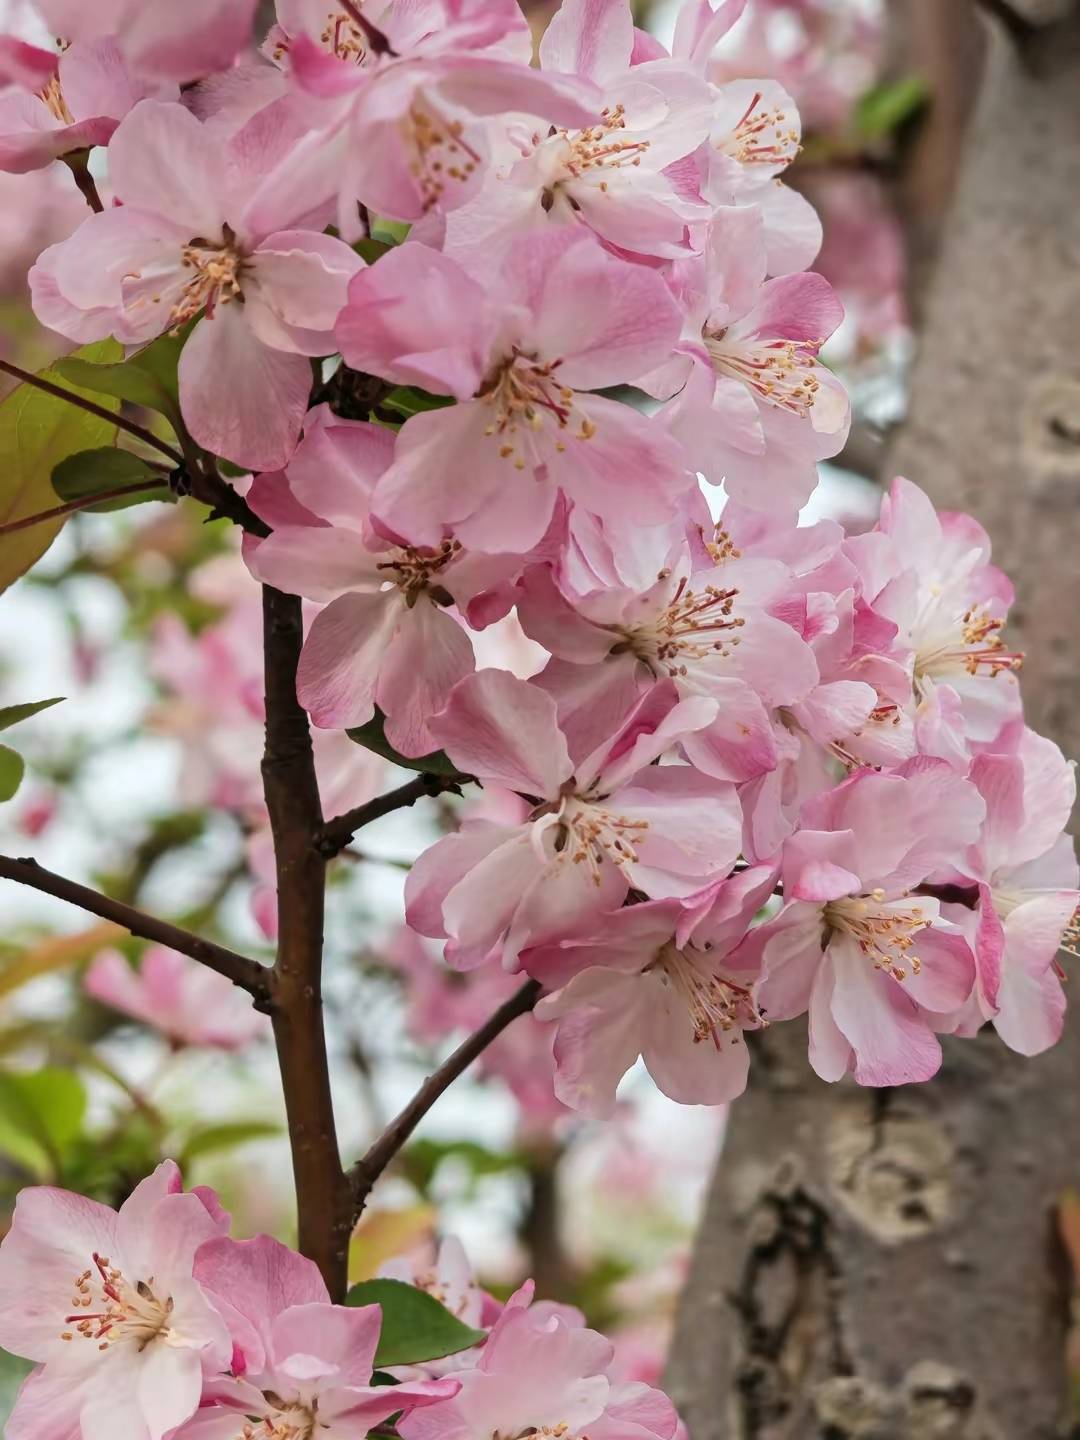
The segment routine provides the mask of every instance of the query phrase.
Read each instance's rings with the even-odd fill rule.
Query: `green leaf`
[[[220,1123],[188,1134],[178,1161],[182,1170],[195,1159],[205,1155],[233,1148],[254,1140],[275,1137],[281,1134],[281,1126],[275,1123],[258,1121]]]
[[[80,1136],[87,1105],[86,1092],[78,1076],[70,1070],[47,1067],[33,1072],[0,1072],[0,1148],[35,1174],[51,1174],[52,1178],[61,1179],[65,1154]]]
[[[472,1179],[524,1169],[527,1163],[520,1153],[493,1151],[475,1141],[464,1139],[440,1140],[424,1137],[408,1146],[402,1156],[406,1173],[409,1179],[423,1194],[427,1194],[437,1171],[444,1160],[454,1158],[464,1165]]]
[[[346,1304],[355,1307],[378,1303],[382,1309],[382,1325],[375,1360],[376,1368],[423,1363],[458,1353],[483,1341],[486,1333],[465,1325],[427,1292],[398,1280],[373,1278],[353,1286],[346,1297]]]
[[[52,475],[53,488],[62,501],[69,502],[122,487],[144,483],[148,488],[82,508],[97,512],[117,510],[154,500],[174,502],[177,498],[164,481],[161,473],[138,455],[111,446],[82,451],[66,459],[54,468]]]
[[[61,702],[65,697],[54,697],[42,701],[34,702],[28,702],[0,708],[0,731],[5,730],[40,712]]]
[[[5,745],[0,745],[0,802],[5,802],[13,798],[20,786],[25,773],[25,762],[20,754]]]
[[[352,249],[369,265],[374,263],[391,249],[395,248],[393,244],[372,238],[364,238],[354,243]]]
[[[126,360],[115,363],[97,363],[83,352],[56,362],[56,370],[65,378],[96,393],[109,395],[166,415],[173,422],[179,421],[178,372],[179,357],[189,330],[185,329],[180,334],[166,333]]]
[[[0,525],[35,516],[56,506],[51,482],[52,470],[66,457],[91,447],[110,445],[115,439],[117,427],[67,401],[23,383],[0,404]],[[64,523],[63,516],[5,535],[0,546],[0,592],[25,573],[47,550]],[[79,350],[72,359],[113,361],[123,352],[115,340],[106,340]],[[57,368],[40,372],[42,378],[71,387]],[[96,398],[77,388],[83,398]],[[108,408],[119,409],[118,400]]]
[[[855,129],[860,136],[867,139],[879,139],[891,134],[916,115],[928,101],[929,93],[925,80],[921,76],[912,74],[892,82],[873,87],[862,96],[856,105],[853,118]]]
[[[396,387],[380,401],[380,406],[408,418],[416,414],[449,406],[455,403],[452,397],[430,394],[415,387]]]
[[[460,774],[447,755],[440,750],[421,757],[404,757],[397,752],[385,736],[385,717],[377,709],[375,717],[365,725],[346,730],[350,739],[388,760],[404,768],[424,773],[456,777],[462,780],[469,778]]]
[[[33,1362],[12,1355],[0,1349],[0,1427],[4,1426],[9,1418],[19,1389],[23,1381],[33,1368]]]

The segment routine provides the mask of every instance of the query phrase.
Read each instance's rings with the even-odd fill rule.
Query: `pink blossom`
[[[187,0],[182,6],[174,0],[94,0],[90,6],[83,0],[39,0],[38,7],[53,33],[68,41],[83,42],[112,36],[120,44],[124,58],[137,73],[183,83],[228,66],[249,40],[257,0]]]
[[[702,191],[713,206],[756,206],[761,216],[761,234],[768,274],[782,276],[804,270],[814,261],[822,242],[822,226],[812,205],[797,191],[782,183],[778,178],[800,151],[801,131],[799,112],[790,95],[775,80],[747,79],[720,85],[715,92],[712,127],[706,149],[706,178]]]
[[[138,1186],[117,1212],[82,1196],[46,1187],[25,1188],[19,1195],[11,1228],[0,1247],[0,1344],[11,1353],[35,1361],[38,1367],[24,1384],[4,1434],[15,1440],[159,1440],[194,1413],[202,1393],[203,1373],[223,1369],[229,1362],[228,1331],[192,1276],[196,1252],[229,1226],[212,1192],[183,1193],[178,1167],[168,1160]]]
[[[524,553],[540,542],[552,519],[560,493],[618,529],[663,523],[679,493],[691,484],[679,447],[659,426],[628,406],[585,391],[636,379],[658,363],[678,334],[679,313],[658,276],[617,261],[581,231],[559,230],[525,238],[514,248],[494,281],[474,279],[447,257],[414,243],[399,247],[354,281],[336,333],[347,364],[459,399],[457,405],[415,415],[401,429],[393,464],[377,486],[372,505],[379,522],[418,545],[439,545],[447,525],[466,548]]]
[[[773,768],[777,758],[769,710],[801,700],[818,682],[814,653],[793,628],[769,613],[793,585],[790,570],[778,561],[746,559],[719,545],[696,556],[684,541],[663,556],[649,589],[636,591],[611,585],[569,603],[542,570],[527,575],[519,608],[525,628],[555,657],[535,681],[555,697],[563,730],[585,747],[598,743],[643,691],[667,678],[682,696],[705,695],[720,703],[714,723],[683,741],[684,752],[699,769],[723,779],[743,781]]]
[[[612,1440],[631,1435],[643,1440],[673,1440],[679,1423],[670,1401],[659,1391],[638,1382],[620,1383],[608,1378],[614,1352],[609,1342],[562,1311],[552,1313],[548,1307],[528,1307],[531,1286],[511,1299],[490,1334],[477,1365],[454,1376],[461,1387],[456,1397],[408,1414],[397,1427],[405,1440],[469,1440],[478,1436],[556,1433],[568,1440]]]
[[[760,945],[765,971],[758,1002],[772,1021],[810,1011],[810,1064],[824,1080],[838,1080],[851,1070],[860,1085],[890,1085],[929,1079],[940,1066],[941,1052],[934,1030],[950,1028],[946,1017],[966,1003],[975,982],[974,960],[962,934],[942,918],[939,900],[910,892],[933,872],[958,859],[977,835],[986,808],[976,788],[940,760],[915,758],[890,775],[864,771],[804,806],[801,829],[785,843],[783,854],[784,909],[748,941],[751,952]]]
[[[983,528],[969,516],[953,513],[937,514],[925,493],[909,481],[897,478],[883,501],[878,531],[849,540],[847,550],[858,566],[868,617],[895,628],[890,654],[906,666],[913,684],[915,738],[920,753],[940,756],[965,771],[973,749],[992,747],[1019,722],[1021,703],[1016,673],[1023,657],[1007,649],[1000,636],[1013,596],[1012,584],[990,561],[990,542]]]
[[[842,307],[831,287],[820,275],[795,274],[767,280],[762,212],[755,205],[716,210],[711,224],[704,258],[685,263],[681,280],[688,316],[684,342],[670,362],[645,383],[654,394],[674,396],[661,413],[670,430],[684,443],[692,464],[713,483],[724,482],[728,495],[754,508],[799,510],[816,484],[816,463],[842,449],[851,419],[844,387],[817,361],[818,351],[842,320]]]
[[[196,1266],[197,1279],[228,1325],[233,1344],[231,1373],[208,1382],[199,1414],[178,1432],[175,1440],[233,1440],[253,1421],[275,1436],[318,1433],[327,1440],[363,1440],[370,1429],[393,1414],[444,1400],[457,1394],[456,1381],[438,1381],[374,1387],[370,1384],[381,1325],[380,1306],[349,1307],[332,1304],[316,1265],[266,1235],[248,1241],[216,1240],[201,1249]]]
[[[252,470],[284,465],[298,440],[312,380],[309,358],[333,351],[332,329],[351,277],[364,263],[341,241],[299,227],[308,216],[305,205],[282,194],[276,207],[262,206],[264,222],[255,227],[249,218],[267,165],[297,140],[292,113],[269,106],[225,145],[183,107],[144,99],[122,123],[110,144],[110,172],[120,207],[90,217],[71,239],[45,251],[30,274],[35,310],[42,322],[81,342],[111,335],[133,346],[200,316],[183,350],[179,370],[181,408],[194,439],[210,450]]]
[[[0,77],[12,83],[0,93],[0,169],[20,174],[44,167],[60,156],[108,142],[120,121],[140,99],[163,88],[136,79],[128,70],[114,39],[88,40],[73,44],[59,56],[21,44],[15,65],[9,53],[0,52]]]
[[[325,605],[308,631],[298,673],[298,695],[318,726],[341,728],[370,722],[377,705],[387,715],[387,737],[400,753],[414,757],[436,749],[427,722],[443,708],[454,684],[473,669],[472,647],[465,629],[448,613],[455,571],[470,564],[455,539],[424,547],[395,543],[372,531],[369,513],[372,495],[394,457],[394,432],[372,424],[336,420],[327,410],[310,413],[304,438],[281,478],[262,477],[260,489],[284,485],[312,519],[312,524],[278,523],[272,535],[247,549],[246,560],[256,579]]]
[[[446,253],[484,264],[494,255],[500,256],[522,234],[553,226],[588,226],[609,245],[627,253],[663,257],[685,255],[691,250],[687,227],[709,218],[696,178],[679,165],[704,141],[709,125],[710,89],[692,68],[664,57],[631,64],[636,43],[633,16],[626,0],[564,0],[540,43],[540,63],[545,76],[576,75],[594,83],[602,99],[581,128],[507,127],[496,154],[502,163],[489,169],[479,193],[445,218]]]
[[[979,903],[972,941],[980,973],[977,994],[979,1020],[988,1018],[1007,1045],[1025,1056],[1040,1053],[1061,1038],[1066,1000],[1055,955],[1065,940],[1075,946],[1075,915],[1080,899],[1080,874],[1071,837],[1063,833],[1075,802],[1075,770],[1052,742],[1027,729],[1015,755],[979,755],[972,764],[971,779],[987,805],[982,834],[959,869],[979,883]]]
[[[640,1055],[658,1087],[673,1100],[689,1104],[724,1104],[741,1094],[747,1081],[748,1057],[743,1031],[760,1027],[763,1018],[756,1002],[757,975],[728,958],[775,885],[776,869],[762,867],[733,876],[691,909],[671,899],[632,905],[606,917],[592,934],[556,945],[524,951],[521,962],[533,975],[560,987],[539,1001],[538,1018],[558,1021],[555,1045],[557,1095],[571,1107],[606,1117],[614,1112],[617,1083]]]
[[[258,1036],[269,1033],[267,1019],[252,1008],[250,998],[228,980],[178,952],[155,946],[146,952],[136,972],[118,950],[99,952],[86,972],[83,988],[95,999],[151,1026],[175,1045],[206,1046],[228,1050],[242,1049]]]
[[[514,790],[527,799],[531,811],[523,822],[478,821],[436,843],[413,867],[406,885],[407,919],[422,934],[452,938],[447,957],[465,967],[481,962],[500,944],[509,969],[524,945],[567,934],[619,907],[631,886],[654,898],[690,895],[729,870],[738,853],[740,816],[734,787],[682,764],[654,765],[653,760],[715,719],[717,702],[701,696],[679,701],[673,684],[655,685],[604,742],[588,754],[570,748],[557,723],[554,700],[532,684],[490,669],[466,678],[454,690],[446,710],[431,723],[432,733],[459,768],[488,784]]]
[[[488,159],[484,117],[511,109],[558,124],[585,124],[596,115],[591,87],[565,77],[542,75],[528,67],[528,29],[518,6],[508,0],[435,0],[364,8],[364,26],[342,10],[327,17],[325,7],[302,0],[279,5],[280,24],[271,35],[269,54],[288,67],[295,86],[312,101],[315,129],[278,168],[269,189],[304,192],[313,207],[335,197],[338,231],[350,241],[364,233],[356,203],[405,222],[462,205],[479,185]]]

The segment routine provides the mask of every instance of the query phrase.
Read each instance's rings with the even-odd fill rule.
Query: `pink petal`
[[[462,771],[477,776],[483,783],[500,785],[528,795],[553,799],[573,770],[565,742],[557,725],[555,704],[542,690],[503,671],[488,668],[464,679],[455,689],[444,712],[430,720],[430,732]]]
[[[607,81],[621,76],[628,67],[634,44],[633,16],[623,0],[564,0],[545,32],[539,51],[541,66],[546,71],[557,71],[584,76],[602,85]]]
[[[399,592],[369,595],[352,592],[339,597],[317,616],[306,638],[297,674],[297,695],[316,725],[333,730],[366,724],[373,716],[379,671],[403,605]]]

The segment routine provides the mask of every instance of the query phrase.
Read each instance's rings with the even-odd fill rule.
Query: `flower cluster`
[[[56,57],[9,42],[6,165],[22,170],[105,143],[114,203],[41,255],[30,276],[37,317],[75,341],[113,337],[135,348],[168,331],[184,334],[178,401],[191,442],[256,475],[246,499],[271,533],[244,543],[252,575],[311,603],[297,694],[320,732],[384,723],[386,741],[406,760],[440,751],[485,793],[485,805],[420,857],[407,882],[408,924],[443,944],[450,965],[525,970],[546,988],[537,1014],[554,1025],[558,1099],[575,1108],[610,1111],[620,1077],[641,1056],[661,1089],[679,1101],[722,1103],[746,1084],[745,1032],[808,1011],[811,1063],[821,1076],[881,1085],[928,1078],[940,1063],[939,1033],[971,1033],[991,1020],[1009,1045],[1033,1053],[1060,1033],[1062,998],[1054,955],[1076,909],[1078,874],[1063,828],[1074,795],[1071,769],[1054,746],[1024,727],[1015,654],[1001,637],[1012,592],[975,520],[937,513],[916,485],[897,480],[871,533],[848,537],[835,522],[797,523],[822,461],[845,443],[848,399],[818,354],[843,315],[830,283],[810,270],[821,236],[812,208],[782,181],[801,139],[797,111],[776,83],[722,79],[711,54],[746,2],[685,0],[670,53],[635,27],[627,0],[563,0],[531,66],[529,28],[513,0],[284,1],[258,55],[247,52],[252,4],[196,6],[179,41],[170,5],[42,6],[69,45]],[[548,661],[530,680],[477,664],[479,633],[514,611]],[[376,396],[405,386],[408,419],[332,403],[365,387]],[[699,479],[724,486],[714,519]]]
[[[232,1440],[264,1434],[277,1440],[359,1440],[394,1415],[406,1440],[450,1440],[466,1434],[634,1435],[641,1440],[672,1440],[679,1424],[669,1401],[649,1385],[614,1378],[612,1346],[569,1307],[533,1303],[528,1283],[503,1306],[478,1290],[457,1242],[444,1242],[435,1271],[402,1277],[439,1301],[446,1319],[472,1347],[401,1374],[375,1373],[384,1309],[378,1304],[333,1305],[317,1267],[267,1235],[240,1242],[228,1238],[229,1219],[211,1190],[183,1191],[179,1169],[169,1160],[139,1185],[118,1211],[66,1191],[40,1187],[23,1191],[0,1253],[0,1344],[34,1363],[5,1432],[13,1440],[164,1440]]]

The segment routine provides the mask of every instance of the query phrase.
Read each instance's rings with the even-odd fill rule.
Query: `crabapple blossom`
[[[1022,1054],[1036,1054],[1057,1042],[1063,1028],[1065,1001],[1056,954],[1065,942],[1075,950],[1077,938],[1075,917],[1080,898],[1080,876],[1071,839],[1064,831],[1076,799],[1074,766],[1065,760],[1056,744],[1028,729],[1014,754],[980,754],[973,762],[969,776],[987,804],[981,836],[958,868],[978,883],[978,907],[969,927],[978,970],[975,1028],[989,1018],[1006,1045]]]
[[[784,845],[782,859],[784,908],[749,941],[751,954],[759,950],[765,974],[757,995],[761,1007],[773,1021],[810,1011],[810,1064],[823,1079],[837,1080],[850,1071],[861,1085],[890,1085],[931,1078],[940,1065],[941,1053],[935,1030],[953,1028],[947,1017],[967,1003],[975,981],[975,961],[961,932],[942,917],[939,899],[911,892],[977,836],[986,808],[975,786],[940,760],[919,757],[888,774],[863,771],[804,805],[799,829]]]
[[[376,488],[371,504],[379,524],[421,545],[439,545],[448,527],[465,547],[492,553],[530,551],[548,530],[560,494],[619,529],[661,523],[690,481],[680,448],[665,431],[633,408],[587,392],[635,380],[658,363],[678,335],[679,312],[660,278],[648,270],[621,264],[583,231],[562,229],[525,237],[509,251],[493,285],[468,274],[456,262],[424,246],[406,243],[354,280],[336,331],[347,364],[457,398],[458,404],[413,415],[400,432],[392,464]],[[452,489],[445,483],[447,468],[455,475]]]
[[[139,1184],[117,1212],[79,1195],[47,1187],[29,1188],[20,1193],[11,1227],[0,1248],[0,1345],[38,1364],[22,1388],[5,1432],[13,1440],[161,1440],[199,1407],[204,1375],[227,1367],[230,1354],[228,1328],[192,1276],[198,1250],[229,1227],[212,1191],[183,1193],[178,1168],[169,1160]]]
[[[136,972],[118,950],[101,951],[88,968],[83,988],[95,999],[151,1026],[176,1046],[205,1046],[227,1050],[241,1049],[258,1036],[268,1034],[268,1021],[252,1008],[250,999],[223,977],[175,951],[155,945],[146,952]]]
[[[606,918],[591,936],[524,951],[522,966],[554,988],[536,1007],[540,1020],[556,1020],[556,1094],[571,1107],[606,1116],[614,1111],[617,1083],[640,1055],[659,1088],[672,1099],[689,1104],[723,1104],[743,1093],[749,1060],[742,1032],[765,1023],[755,998],[757,975],[727,958],[744,937],[751,919],[774,889],[776,868],[756,867],[733,876],[690,905],[665,899],[629,906]]]
[[[275,206],[262,205],[263,221],[257,228],[249,219],[268,162],[296,141],[295,127],[287,114],[271,107],[259,113],[225,146],[184,107],[145,99],[124,120],[109,145],[110,172],[119,207],[90,217],[70,239],[45,251],[30,274],[35,310],[42,322],[81,342],[110,335],[132,346],[196,320],[182,353],[179,370],[180,405],[189,430],[197,442],[240,465],[261,470],[285,464],[299,437],[311,382],[310,357],[329,353],[334,347],[331,332],[351,278],[364,262],[343,242],[301,225],[309,213],[284,194]]]
[[[589,124],[599,107],[591,87],[568,77],[543,75],[528,67],[529,30],[517,4],[484,0],[427,0],[420,4],[392,3],[358,12],[352,4],[330,11],[310,0],[291,0],[278,8],[280,23],[270,37],[269,54],[288,68],[293,84],[312,106],[314,128],[278,166],[269,189],[304,194],[311,208],[333,200],[339,233],[351,241],[364,234],[356,204],[406,222],[462,205],[481,183],[488,159],[484,118],[510,109],[553,124]]]
[[[139,100],[153,94],[176,97],[175,88],[147,83],[130,74],[114,39],[90,39],[72,44],[60,56],[20,43],[16,57],[0,50],[0,78],[10,83],[0,94],[0,169],[17,174],[44,167],[59,157],[107,143],[121,120]]]
[[[392,1415],[453,1397],[459,1388],[454,1380],[413,1382],[373,1388],[371,1381],[381,1322],[379,1306],[348,1307],[332,1304],[317,1266],[266,1235],[240,1242],[223,1237],[203,1246],[197,1259],[196,1278],[227,1324],[234,1344],[230,1372],[208,1381],[198,1415],[177,1432],[176,1440],[235,1440],[249,1418],[271,1435],[303,1437],[317,1432],[327,1440],[363,1440],[372,1428]]]
[[[604,1337],[562,1312],[553,1314],[547,1307],[530,1307],[531,1286],[513,1296],[492,1329],[475,1367],[450,1376],[460,1387],[457,1395],[406,1415],[397,1427],[404,1440],[467,1440],[473,1436],[539,1434],[554,1434],[573,1440],[595,1435],[605,1440],[632,1434],[646,1440],[673,1440],[679,1424],[674,1408],[662,1393],[643,1383],[613,1381],[607,1373],[613,1362],[613,1347]]]
[[[476,822],[436,843],[413,867],[406,886],[407,919],[422,934],[452,938],[446,955],[463,968],[482,962],[498,943],[510,969],[525,945],[567,934],[618,908],[632,887],[653,898],[690,896],[730,868],[738,853],[740,814],[734,787],[682,764],[655,765],[651,762],[714,720],[718,703],[701,695],[679,701],[674,684],[657,685],[632,708],[619,728],[588,753],[571,748],[558,726],[554,701],[533,684],[490,669],[467,677],[454,688],[446,709],[431,722],[431,732],[459,768],[481,781],[517,792],[530,804],[526,819],[514,823]]]
[[[728,494],[752,507],[800,509],[816,484],[816,464],[841,450],[851,421],[844,387],[818,362],[818,351],[843,318],[842,305],[826,280],[810,272],[767,279],[762,211],[756,206],[720,208],[714,212],[703,257],[685,262],[677,283],[683,292],[688,325],[679,352],[644,384],[656,395],[673,396],[660,414],[685,447],[694,467],[714,483],[724,482]]]

